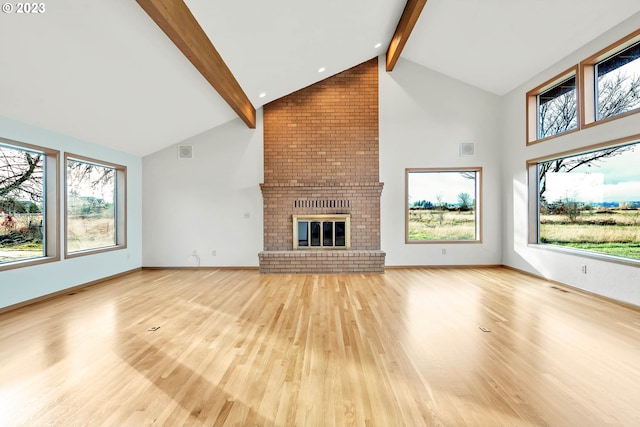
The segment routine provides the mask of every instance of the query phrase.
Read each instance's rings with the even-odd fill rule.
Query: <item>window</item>
[[[538,113],[538,138],[540,139],[555,135],[573,129],[577,128],[577,109],[576,86],[576,77],[573,76],[568,79],[538,95],[537,97]]]
[[[586,125],[592,124],[640,111],[640,30],[608,47],[582,62],[581,66],[584,84],[584,121]]]
[[[576,66],[531,91],[527,93],[527,143],[532,143],[570,131],[578,129],[577,68]]]
[[[604,254],[624,259],[640,260],[640,154],[640,136],[636,136],[632,143],[602,146],[592,150],[529,162],[532,207],[531,218],[536,218],[534,228],[530,234],[530,243],[583,250],[598,254]]]
[[[635,113],[640,112],[640,30],[637,31],[581,62],[579,66],[573,67],[527,93],[526,115],[527,137],[527,145],[556,136]]]
[[[125,215],[125,179],[126,171],[125,167],[69,154],[65,156],[66,172],[65,225],[66,234],[65,243],[65,256],[81,255],[86,253],[121,248],[125,247],[126,230]]]
[[[455,169],[406,169],[406,205],[405,236],[406,243],[459,242],[481,242],[480,216],[481,168],[457,168]]]
[[[4,139],[0,139],[0,270],[2,270],[52,261],[59,260],[59,241],[57,229],[58,217],[58,171],[59,155],[57,151]]]
[[[350,248],[350,214],[338,214],[330,215],[293,215],[293,249],[346,249]]]
[[[597,99],[596,108],[596,119],[599,120],[628,112],[640,106],[640,42],[613,56],[595,65]]]

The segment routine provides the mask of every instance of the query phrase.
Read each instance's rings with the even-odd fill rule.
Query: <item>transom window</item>
[[[640,112],[640,29],[589,57],[573,67],[526,93],[526,109],[527,145],[567,133]]]
[[[527,93],[527,144],[578,129],[579,125],[578,118],[577,67],[574,67]]]
[[[293,215],[293,245],[294,249],[346,249],[350,248],[350,214],[330,214],[328,215]]]
[[[538,95],[538,138],[542,139],[551,136],[577,128],[578,124],[577,115],[576,78],[575,75]]]
[[[595,64],[596,112],[596,121],[622,114],[640,107],[640,41],[606,59]]]

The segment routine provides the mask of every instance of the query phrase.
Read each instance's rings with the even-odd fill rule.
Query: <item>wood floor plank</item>
[[[0,426],[58,425],[63,426],[327,426],[640,426],[640,312],[504,268],[471,268],[467,269],[393,269],[382,275],[261,275],[252,270],[143,270],[27,307],[0,314]]]

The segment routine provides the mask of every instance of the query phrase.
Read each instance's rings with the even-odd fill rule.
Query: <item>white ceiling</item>
[[[640,11],[640,0],[429,0],[403,52],[403,57],[427,67],[498,95],[504,95],[616,25]]]
[[[234,113],[134,0],[85,1],[61,0],[46,3],[46,12],[41,15],[0,14],[0,115],[92,142],[139,155],[148,154],[234,119]],[[406,1],[402,0],[325,0],[317,3],[304,0],[239,1],[217,0],[185,0],[256,108],[385,52]],[[503,95],[640,9],[639,0],[429,0],[403,53],[403,57],[496,94]],[[321,67],[326,67],[324,74],[316,71]],[[373,48],[378,41],[384,46]]]

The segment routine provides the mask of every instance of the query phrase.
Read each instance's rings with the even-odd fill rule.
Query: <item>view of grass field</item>
[[[470,241],[478,240],[477,231],[477,200],[481,178],[481,168],[463,168],[459,169],[407,169],[406,173],[407,181],[407,242]]]
[[[15,223],[11,228],[5,227],[0,227],[0,263],[4,263],[25,260],[42,257],[44,253],[42,234],[40,227],[42,214],[23,214],[13,216]],[[113,208],[101,212],[86,214],[70,214],[67,220],[68,233],[67,242],[67,250],[71,252],[113,246],[115,242],[114,219]]]
[[[542,243],[594,251],[617,256],[635,259],[640,259],[640,209],[581,209],[573,215],[551,214],[540,214],[540,242]]]
[[[578,249],[636,260],[640,260],[640,177],[638,167],[640,163],[640,142],[635,142],[630,144],[607,147],[592,151],[554,159],[537,164],[538,179],[539,233],[539,243]]]
[[[109,247],[116,244],[115,215],[115,171],[113,167],[99,165],[69,158],[67,162],[67,220],[66,225],[67,249],[69,253],[79,251]]]
[[[464,211],[456,210],[433,209],[423,210],[409,209],[408,228],[408,236],[410,241],[444,241],[467,240],[476,240],[476,235],[475,214],[473,210]]]
[[[67,221],[67,248],[68,252],[72,252],[107,247],[115,245],[115,220],[113,212],[113,206],[110,209],[106,209],[102,212],[87,214],[79,214],[69,215]]]

